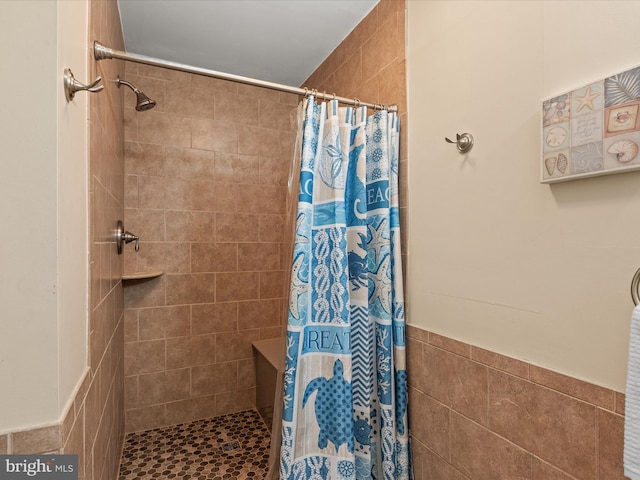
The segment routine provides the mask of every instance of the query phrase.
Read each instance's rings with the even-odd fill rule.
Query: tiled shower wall
[[[255,404],[255,377],[251,341],[281,336],[285,276],[284,221],[288,178],[294,146],[297,96],[251,86],[159,68],[128,63],[125,78],[158,102],[155,109],[145,112],[134,111],[135,96],[129,91],[125,93],[125,208],[125,228],[141,237],[138,254],[131,243],[125,247],[125,272],[162,270],[165,274],[150,280],[125,281],[125,381],[126,431],[138,431],[252,408]]]
[[[123,261],[117,253],[113,239],[115,223],[124,214],[124,116],[122,95],[110,80],[122,74],[125,65],[118,61],[96,62],[90,59],[90,77],[103,76],[105,88],[100,94],[89,96],[89,126],[90,278],[90,307],[88,333],[89,372],[74,403],[75,420],[71,423],[71,411],[62,426],[65,437],[64,453],[79,453],[79,479],[111,479],[116,477],[124,435],[123,369],[124,354],[123,333],[124,329],[123,296],[121,278]],[[115,49],[124,49],[117,1],[91,0],[89,4],[89,41],[98,40]]]

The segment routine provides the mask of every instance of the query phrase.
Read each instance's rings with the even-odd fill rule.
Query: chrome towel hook
[[[469,133],[464,133],[462,134],[457,134],[455,141],[449,139],[449,138],[445,137],[446,142],[456,144],[459,152],[463,154],[469,152],[473,146],[474,142],[473,136]]]
[[[98,85],[102,78],[99,76],[95,79],[93,83],[89,85],[85,85],[76,80],[72,72],[69,68],[65,68],[63,76],[63,80],[66,100],[69,102],[73,100],[76,92],[85,90],[94,93],[98,92],[104,89],[104,85]]]

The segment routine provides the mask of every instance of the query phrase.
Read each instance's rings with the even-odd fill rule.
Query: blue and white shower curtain
[[[396,114],[381,110],[368,117],[366,108],[338,107],[337,101],[318,104],[311,96],[306,100],[302,137],[300,184],[290,291],[284,384],[280,480],[299,480],[412,479],[407,414],[407,384],[398,198],[398,164],[399,120]]]

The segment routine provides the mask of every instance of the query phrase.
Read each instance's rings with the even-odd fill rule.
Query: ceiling
[[[208,69],[299,87],[353,29],[373,8],[379,0],[118,0],[127,51],[134,53]]]

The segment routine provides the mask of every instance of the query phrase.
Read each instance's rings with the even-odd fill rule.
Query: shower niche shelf
[[[165,273],[161,270],[151,270],[147,271],[135,272],[123,274],[122,279],[123,281],[134,280],[142,280],[155,278],[160,276]]]

